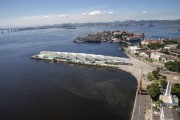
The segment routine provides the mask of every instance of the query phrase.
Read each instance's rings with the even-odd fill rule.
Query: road
[[[134,114],[133,120],[145,120],[145,111],[146,105],[145,107],[146,101],[146,95],[137,95],[136,100]]]

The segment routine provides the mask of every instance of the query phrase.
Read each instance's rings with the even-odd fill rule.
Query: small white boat
[[[121,47],[118,48],[121,52],[122,48]]]

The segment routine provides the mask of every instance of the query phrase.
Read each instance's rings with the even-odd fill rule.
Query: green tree
[[[158,79],[159,77],[159,72],[157,70],[153,70],[152,73],[154,77],[154,78]]]
[[[166,39],[168,40],[163,40],[163,43],[167,45],[170,44],[177,44],[177,41],[173,40]]]
[[[171,91],[172,94],[175,95],[180,99],[180,84],[178,83],[174,83],[176,84],[172,84]]]
[[[155,103],[158,108],[160,108],[162,106],[163,102],[162,100],[159,100]]]
[[[175,72],[180,72],[180,61],[173,61],[175,62],[170,61],[168,62],[167,62],[163,65],[169,70]]]
[[[156,68],[156,69],[158,73],[160,72],[161,68],[159,67]]]
[[[120,39],[122,39],[122,34],[117,34],[113,37]]]
[[[159,96],[161,93],[159,89],[159,84],[157,83],[152,83],[152,84],[147,86],[147,90],[153,101],[157,101],[159,98]]]
[[[141,48],[142,48],[142,46],[141,42],[137,44],[139,45],[138,46]]]
[[[147,45],[148,48],[154,50],[162,48],[164,48],[165,44],[157,43],[151,43]]]
[[[167,81],[163,80],[160,81],[160,86],[164,89],[165,89],[167,85]]]
[[[178,43],[177,48],[178,49],[180,49],[180,43]]]
[[[169,54],[169,50],[165,49],[163,49],[162,53],[167,54]]]

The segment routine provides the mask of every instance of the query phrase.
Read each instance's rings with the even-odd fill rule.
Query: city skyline
[[[74,1],[70,0],[60,0],[62,1],[54,0],[45,0],[47,1],[39,0],[38,1],[32,0],[0,0],[0,15],[1,13],[0,22],[0,27],[26,26],[39,25],[55,24],[68,23],[75,23],[98,22],[110,22],[114,21],[137,20],[171,20],[180,19],[180,0],[141,0],[135,0],[137,1],[129,0],[124,1],[120,0],[109,1],[107,0],[90,1],[86,0],[78,0]]]

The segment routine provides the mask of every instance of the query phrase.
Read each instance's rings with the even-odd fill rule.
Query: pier
[[[45,51],[41,51],[40,54],[32,56],[31,58],[35,59],[46,60],[57,62],[64,62],[69,63],[80,64],[96,66],[108,67],[117,68],[120,66],[118,65],[133,65],[130,63],[128,58],[124,58],[111,56],[97,55],[93,54],[79,53],[63,52],[59,52]]]

